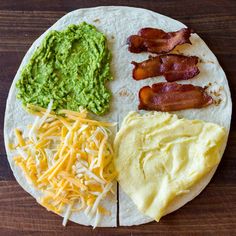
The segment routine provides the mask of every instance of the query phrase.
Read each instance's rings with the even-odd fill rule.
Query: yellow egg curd
[[[152,112],[141,115],[135,112],[130,112],[125,118],[114,142],[115,156],[114,162],[116,170],[118,173],[118,181],[124,191],[133,201],[141,212],[157,221],[165,214],[166,210],[176,198],[182,194],[188,194],[190,188],[198,183],[198,181],[211,171],[215,167],[219,164],[223,151],[223,147],[226,141],[226,132],[224,128],[214,123],[209,123],[199,120],[190,120],[183,118],[179,118],[175,115],[167,113],[157,112]]]

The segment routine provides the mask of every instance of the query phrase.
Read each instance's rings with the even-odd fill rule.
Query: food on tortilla
[[[147,60],[143,61],[139,63],[133,61],[132,64],[134,65],[133,74],[133,78],[136,80],[141,80],[152,77],[163,75],[168,82],[171,82],[181,80],[186,80],[192,78],[198,74],[200,72],[197,66],[198,60],[199,59],[195,56],[188,56],[173,54],[169,54],[165,55],[161,55],[153,57],[151,57]]]
[[[77,111],[81,105],[94,113],[100,115],[108,111],[111,94],[109,90],[105,87],[105,83],[112,79],[110,67],[111,54],[106,45],[106,37],[93,26],[84,22],[78,25],[71,25],[62,31],[51,30],[37,49],[32,56],[29,62],[23,68],[20,79],[17,83],[18,93],[18,97],[22,100],[24,105],[28,104],[34,104],[46,108],[52,98],[54,100],[53,109],[67,109]]]
[[[207,94],[207,92],[202,87],[189,84],[178,84],[174,82],[165,82],[161,83],[157,83],[152,85],[152,87],[149,86],[145,86],[139,90],[139,100],[140,102],[138,107],[139,109],[147,110],[164,111],[162,112],[171,111],[175,111],[193,108],[202,108],[208,106],[214,102],[211,96]]]
[[[197,120],[190,120],[183,118],[179,119],[176,115],[161,112],[147,113],[142,116],[135,112],[130,112],[125,118],[119,131],[115,138],[114,145],[115,156],[114,160],[115,168],[118,174],[118,182],[125,193],[130,197],[141,212],[157,221],[164,215],[168,207],[177,196],[188,194],[190,188],[211,171],[219,162],[221,157],[220,153],[226,138],[226,132],[224,128],[216,124]]]
[[[147,52],[156,53],[160,54],[163,53],[167,53],[174,49],[177,45],[179,45],[187,43],[191,44],[190,40],[189,40],[191,33],[191,29],[187,28],[183,28],[177,31],[173,32],[166,32],[160,29],[154,28],[142,28],[138,33],[138,35],[132,35],[128,38],[127,42],[129,46],[128,48],[130,52],[134,53]]]
[[[50,211],[60,214],[64,214],[63,226],[65,225],[72,212],[84,211],[90,217],[96,216],[93,226],[97,226],[101,217],[110,214],[109,209],[104,208],[101,203],[101,200],[106,198],[107,195],[112,193],[112,187],[115,174],[113,163],[113,149],[111,144],[110,135],[111,131],[106,129],[110,126],[114,126],[114,124],[89,119],[85,110],[78,112],[64,110],[60,111],[64,116],[55,115],[51,110],[53,105],[51,101],[47,110],[43,108],[32,105],[28,106],[29,111],[36,116],[35,120],[28,130],[21,131],[16,128],[15,132],[18,142],[15,148],[17,154],[14,158],[16,165],[20,167],[27,179],[29,184],[33,184],[36,188],[42,192],[42,196],[37,201]]]
[[[109,7],[102,7],[81,9],[68,13],[57,22],[35,41],[26,54],[14,79],[8,96],[5,115],[4,134],[5,144],[9,163],[16,179],[21,186],[36,199],[40,198],[40,193],[34,186],[28,183],[23,172],[15,163],[13,159],[14,156],[8,146],[8,140],[14,140],[12,133],[13,126],[25,131],[28,124],[32,123],[33,116],[29,115],[23,108],[21,102],[16,98],[17,90],[15,85],[20,78],[21,71],[29,63],[30,59],[50,31],[54,30],[58,31],[62,31],[72,24],[78,24],[85,21],[96,26],[107,38],[108,46],[113,56],[112,65],[112,73],[116,78],[109,85],[113,95],[110,105],[110,110],[103,119],[120,123],[128,112],[136,109],[138,102],[138,94],[140,87],[157,82],[155,78],[140,81],[137,84],[134,80],[130,79],[131,75],[132,67],[127,65],[133,60],[142,61],[148,56],[144,53],[136,54],[127,53],[127,47],[124,46],[127,37],[142,28],[148,26],[161,29],[167,32],[173,32],[187,27],[178,21],[151,11],[144,9],[125,7]],[[208,106],[203,109],[191,109],[178,111],[174,112],[183,117],[190,119],[198,119],[216,123],[224,127],[228,134],[230,126],[232,107],[230,92],[227,80],[224,72],[214,55],[201,38],[195,32],[190,38],[192,45],[185,44],[177,47],[172,53],[180,53],[189,56],[195,55],[200,59],[198,65],[201,72],[196,80],[191,81],[195,86],[208,87],[207,91],[212,97],[221,100],[217,106]],[[117,217],[119,217],[119,225],[123,226],[132,225],[138,225],[153,221],[153,218],[147,216],[138,210],[131,199],[119,187],[119,194],[116,196],[116,185],[113,185],[115,195],[110,195],[100,203],[112,213],[108,216],[102,217],[98,226],[103,227],[112,227],[117,226]],[[207,185],[212,177],[217,167],[216,165],[213,170],[192,187],[188,193],[181,195],[170,204],[166,214],[175,211],[197,196]],[[82,212],[73,212],[68,219],[82,225],[94,225],[94,218],[89,218]],[[226,139],[221,154],[221,158],[227,141]],[[157,80],[163,81],[163,77]],[[117,215],[117,207],[120,208]],[[182,84],[187,81],[181,81]],[[60,214],[62,217],[66,214]]]

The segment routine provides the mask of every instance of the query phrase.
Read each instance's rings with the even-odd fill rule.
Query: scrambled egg
[[[116,170],[118,173],[118,181],[122,188],[134,202],[139,210],[143,213],[157,221],[164,215],[167,208],[176,197],[187,193],[189,189],[214,168],[220,161],[223,145],[226,139],[226,130],[219,125],[198,120],[189,120],[184,118],[180,119],[175,115],[160,112],[148,113],[143,116],[135,112],[131,112],[126,117],[114,141],[115,157],[114,162]]]

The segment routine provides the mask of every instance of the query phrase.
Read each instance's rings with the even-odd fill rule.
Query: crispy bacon
[[[199,73],[199,70],[197,66],[196,66],[198,62],[198,57],[194,56],[188,56],[173,54],[170,54],[166,55],[161,55],[154,57],[150,57],[149,59],[139,63],[135,62],[131,62],[135,66],[133,70],[133,78],[136,80],[142,80],[151,77],[163,75],[168,82],[178,81],[179,80],[185,80],[189,79],[193,77]]]
[[[181,84],[165,82],[166,83],[157,83],[152,85],[152,87],[146,86],[140,89],[139,94],[139,99],[140,103],[138,107],[139,109],[148,110],[164,111],[164,112],[181,110],[185,109],[196,108],[202,108],[207,106],[213,103],[212,97],[207,94],[205,90],[201,87],[188,84]]]
[[[189,38],[191,34],[192,30],[188,28],[184,28],[175,32],[170,32],[166,33],[166,32],[160,29],[150,28],[142,28],[138,33],[138,35],[131,35],[127,40],[129,47],[128,46],[129,51],[134,53],[147,52],[156,53],[160,54],[169,52],[174,49],[177,45],[179,45],[187,43],[191,44]]]

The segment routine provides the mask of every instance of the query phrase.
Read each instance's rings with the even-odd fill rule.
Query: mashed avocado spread
[[[111,55],[106,46],[106,37],[93,26],[84,22],[78,25],[71,25],[63,31],[50,31],[45,38],[40,46],[36,50],[29,62],[22,71],[21,77],[17,83],[18,92],[18,96],[22,101],[25,106],[28,103],[46,107],[52,98],[53,100],[53,109],[56,110],[61,108],[73,110],[77,111],[81,105],[94,113],[100,115],[104,113],[108,110],[111,93],[105,86],[106,81],[112,80],[110,65]]]

